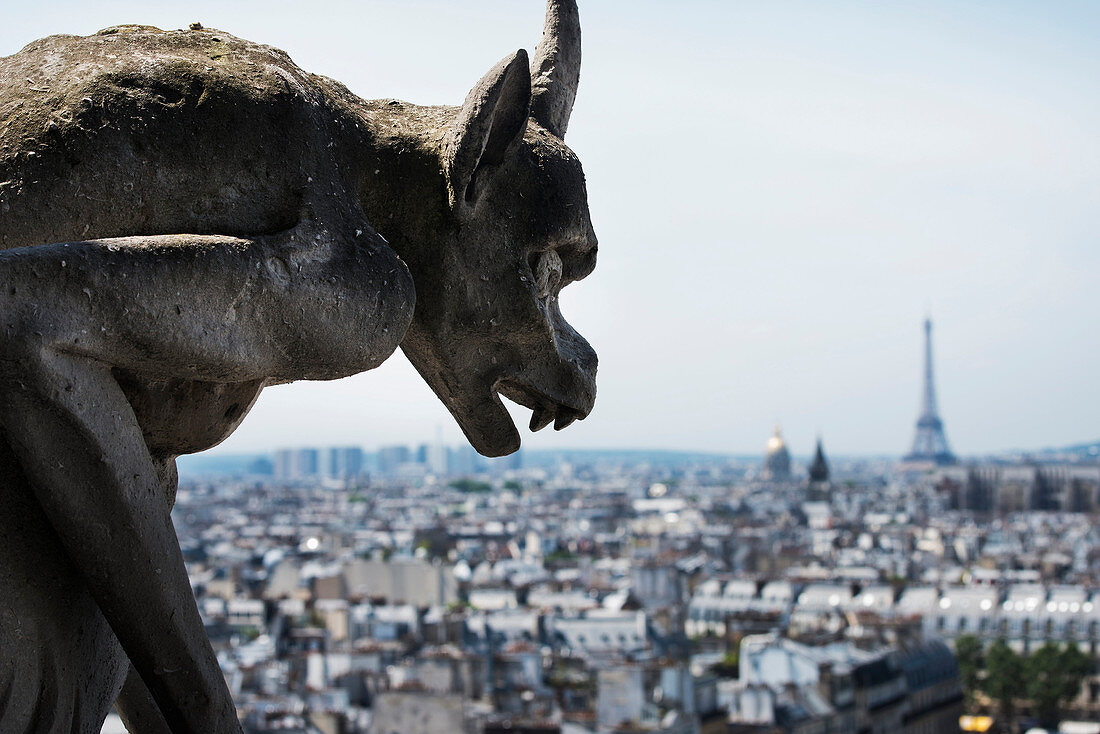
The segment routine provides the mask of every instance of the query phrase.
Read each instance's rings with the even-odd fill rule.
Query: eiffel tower
[[[931,339],[932,323],[930,318],[926,318],[924,323],[925,339],[925,351],[923,397],[921,412],[916,424],[916,430],[912,448],[909,454],[904,457],[904,461],[921,462],[932,462],[938,465],[955,464],[956,458],[949,448],[941,419],[938,413],[934,382]]]

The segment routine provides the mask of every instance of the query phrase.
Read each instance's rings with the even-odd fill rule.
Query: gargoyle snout
[[[596,352],[585,338],[563,319],[559,319],[555,326],[555,348],[565,370],[570,373],[567,379],[569,397],[568,406],[579,413],[578,418],[584,418],[590,413],[595,399],[598,358]]]

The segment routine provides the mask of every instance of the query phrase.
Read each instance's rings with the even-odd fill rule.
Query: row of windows
[[[979,617],[975,626],[972,617],[951,617],[937,616],[936,621],[936,629],[942,631],[950,628],[961,633],[969,632],[988,633],[997,632],[1002,634],[1027,635],[1033,632],[1047,636],[1078,636],[1092,638],[1100,637],[1100,622],[1092,621],[1085,623],[1070,619],[1062,623],[1049,618],[1037,623],[1028,618],[1016,618],[1011,620],[1003,618]],[[956,624],[948,626],[948,619],[957,620]]]

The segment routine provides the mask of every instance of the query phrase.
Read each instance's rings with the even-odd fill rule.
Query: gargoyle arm
[[[116,710],[127,730],[133,734],[171,734],[164,717],[144,682],[134,667],[130,665],[126,680],[115,704]]]
[[[0,367],[0,420],[46,515],[173,732],[240,732],[240,727],[229,692],[198,615],[164,493],[129,404],[105,363],[40,347],[19,349],[20,355],[6,349]]]

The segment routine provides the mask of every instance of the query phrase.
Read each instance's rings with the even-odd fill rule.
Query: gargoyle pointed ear
[[[457,211],[476,202],[478,177],[488,169],[504,160],[505,153],[512,144],[523,136],[528,120],[531,98],[531,82],[526,51],[521,49],[494,66],[469,92],[455,122],[444,152],[444,168],[448,182],[451,207]]]

